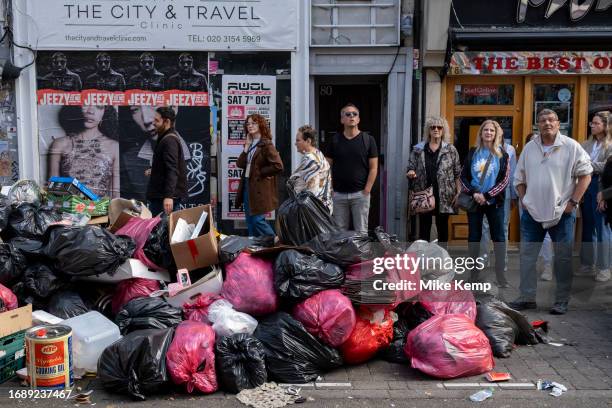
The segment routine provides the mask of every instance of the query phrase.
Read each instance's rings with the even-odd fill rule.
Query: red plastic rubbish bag
[[[16,309],[18,306],[18,301],[16,295],[8,288],[0,284],[0,312],[4,312],[10,310]]]
[[[362,363],[374,357],[380,349],[388,347],[393,337],[393,312],[385,309],[380,309],[372,311],[364,307],[360,308],[355,327],[348,340],[341,345],[339,349],[345,362],[349,364],[357,364]]]
[[[446,379],[482,374],[493,369],[494,363],[491,347],[486,336],[474,323],[470,318],[462,314],[453,314],[434,316],[414,329],[409,333],[404,351],[411,360],[412,367],[434,377]]]
[[[471,322],[475,322],[477,314],[477,308],[474,296],[470,290],[460,290],[452,289],[450,290],[425,290],[420,293],[418,299],[425,309],[434,315],[463,314],[470,318]]]
[[[349,299],[336,289],[321,291],[295,306],[292,314],[295,319],[302,323],[307,331],[323,342],[333,347],[337,347],[348,340],[355,327],[356,321],[356,315],[353,307]]]
[[[112,312],[116,314],[131,300],[136,298],[147,297],[152,293],[161,289],[158,281],[150,279],[134,278],[124,280],[118,283],[112,299]]]
[[[244,252],[242,252],[234,261],[226,265],[226,279],[223,284],[221,296],[233,305],[236,311],[243,312],[255,316],[260,316],[276,312],[278,300],[274,285],[273,262],[266,259],[256,257]]]
[[[184,384],[188,393],[192,393],[196,390],[203,393],[214,393],[218,388],[215,367],[215,356],[214,352],[215,342],[215,334],[211,326],[204,323],[192,321],[183,321],[177,326],[174,337],[166,355],[166,365],[171,378],[174,384],[180,385]]]
[[[115,235],[119,235],[128,236],[132,238],[136,244],[136,249],[132,256],[132,257],[141,261],[149,268],[155,270],[163,270],[164,268],[157,265],[146,256],[143,249],[151,232],[161,221],[160,217],[156,217],[149,219],[143,219],[136,217],[132,217],[126,224],[116,231]]]
[[[183,316],[184,320],[199,321],[208,324],[212,324],[208,318],[208,309],[211,304],[216,301],[220,299],[220,296],[218,295],[207,293],[199,294],[192,303],[185,303],[183,306]]]

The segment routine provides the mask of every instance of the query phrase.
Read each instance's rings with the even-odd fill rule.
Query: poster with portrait
[[[157,106],[172,106],[177,112],[176,129],[180,135],[187,169],[188,198],[181,206],[186,207],[210,202],[210,112],[208,96],[208,52],[44,52],[40,51],[37,56],[40,175],[43,181],[54,175],[74,177],[101,196],[131,198],[144,201],[148,182],[147,171],[151,166],[157,133],[152,123]]]
[[[266,118],[271,129],[275,129],[276,123],[276,76],[224,75],[222,79],[222,105],[223,109],[222,118],[222,177],[221,181],[222,191],[222,219],[228,220],[243,219],[244,215],[243,208],[236,208],[234,204],[239,182],[243,171],[236,166],[236,161],[242,150],[246,139],[244,124],[247,117],[252,114],[259,114]],[[265,215],[267,219],[273,219],[273,213]]]

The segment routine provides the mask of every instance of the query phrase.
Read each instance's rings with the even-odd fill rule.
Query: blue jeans
[[[164,212],[163,203],[163,199],[152,199],[147,202],[147,205],[149,209],[154,217]],[[180,208],[180,200],[178,199],[174,199],[173,202],[173,212],[179,210]]]
[[[506,264],[506,237],[504,231],[504,207],[498,207],[491,205],[480,206],[476,212],[468,212],[468,244],[470,257],[474,259],[479,256],[480,243],[482,236],[483,224],[483,220],[486,215],[490,228],[490,235],[494,243],[495,263],[495,269],[497,282],[506,285],[507,281],[504,273]],[[476,280],[477,275],[472,270],[472,279]]]
[[[275,236],[275,233],[272,227],[266,222],[264,214],[258,215],[250,215],[249,199],[248,190],[248,186],[249,185],[245,184],[244,189],[243,203],[248,231],[248,235],[253,237],[266,236]]]
[[[556,283],[555,302],[565,302],[569,300],[573,278],[572,269],[572,251],[575,221],[576,217],[575,212],[563,214],[558,224],[548,229],[544,229],[541,223],[534,220],[528,211],[523,211],[520,224],[521,234],[520,259],[520,301],[535,301],[536,297],[537,284],[536,261],[546,233],[549,233],[553,243],[554,263],[554,272]]]
[[[548,231],[545,235],[543,243],[541,249],[539,253],[539,257],[541,257],[544,265],[548,265],[552,267],[552,261],[553,257],[552,250],[552,242]],[[524,211],[522,205],[519,204],[519,221]],[[522,241],[522,236],[521,239]]]
[[[480,243],[480,253],[479,251],[481,257],[489,257],[489,249],[491,240],[490,235],[490,230],[488,222],[486,218],[483,221],[483,226],[482,237]],[[506,190],[506,197],[504,201],[504,206],[503,231],[506,242],[508,241],[509,237],[509,233],[508,233],[511,210],[511,203],[510,192]],[[505,258],[505,271],[507,271],[508,258],[506,249]]]
[[[589,186],[584,195],[584,202],[582,208],[582,239],[580,256],[582,265],[595,265],[599,269],[608,269],[610,266],[610,255],[611,247],[610,242],[612,238],[610,227],[605,221],[605,215],[597,210],[597,202],[596,198],[598,190],[599,175],[593,175]]]

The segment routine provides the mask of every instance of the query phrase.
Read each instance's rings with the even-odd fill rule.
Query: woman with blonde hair
[[[498,287],[507,287],[508,283],[504,273],[505,268],[506,238],[504,234],[504,210],[505,190],[510,178],[510,169],[509,156],[503,149],[503,132],[498,122],[491,120],[485,120],[480,127],[477,135],[476,146],[470,149],[461,173],[461,181],[463,192],[472,197],[476,205],[468,211],[468,241],[470,256],[475,259],[478,255],[482,233],[483,219],[486,215],[489,225],[491,238],[494,244],[496,278]],[[470,280],[479,281],[479,271],[473,268]]]
[[[604,282],[610,280],[611,276],[610,269],[610,241],[612,237],[610,226],[606,224],[604,215],[597,210],[597,194],[599,190],[600,178],[607,160],[612,154],[612,130],[609,126],[611,114],[608,110],[595,113],[590,123],[591,136],[581,145],[590,156],[593,169],[589,186],[583,197],[582,212],[582,238],[580,258],[581,262],[581,269],[574,274],[580,276],[595,276],[596,281]]]
[[[448,219],[450,215],[455,213],[455,202],[460,190],[459,178],[461,171],[461,164],[457,150],[449,141],[450,132],[447,121],[442,117],[433,117],[427,120],[423,132],[426,140],[413,147],[409,158],[406,175],[410,181],[409,189],[412,193],[421,192],[431,188],[433,192],[434,205],[429,212],[419,212],[419,224],[418,239],[429,241],[432,222],[432,218],[435,214],[439,245],[446,246],[448,241]]]

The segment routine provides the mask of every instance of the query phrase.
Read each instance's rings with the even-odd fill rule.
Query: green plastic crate
[[[24,330],[0,339],[0,383],[5,382],[16,376],[16,371],[25,367],[25,330]]]

